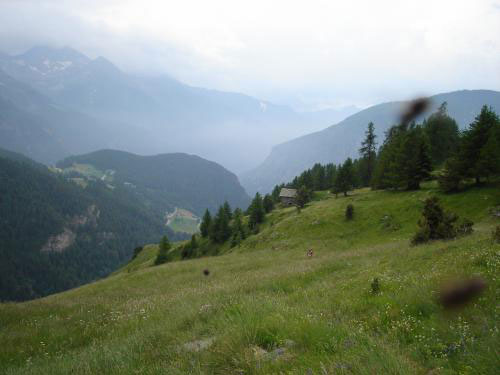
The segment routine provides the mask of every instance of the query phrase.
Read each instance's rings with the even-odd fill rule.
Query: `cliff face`
[[[92,204],[87,209],[85,213],[81,215],[75,215],[68,221],[67,226],[64,227],[62,232],[56,235],[50,236],[41,249],[42,252],[57,252],[59,253],[64,251],[74,244],[77,237],[77,233],[78,229],[87,225],[97,229],[97,222],[100,215],[100,211],[96,205]]]

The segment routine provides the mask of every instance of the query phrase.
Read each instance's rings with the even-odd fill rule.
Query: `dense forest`
[[[166,233],[173,240],[185,239],[185,235],[174,233],[164,225],[163,217],[157,215],[132,196],[127,189],[118,187],[111,191],[102,181],[91,181],[84,189],[25,157],[21,155],[1,150],[0,155],[0,249],[0,300],[23,300],[35,298],[71,288],[107,275],[128,259],[137,245],[157,241]]]

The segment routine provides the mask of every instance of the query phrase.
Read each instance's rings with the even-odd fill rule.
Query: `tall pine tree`
[[[261,195],[257,192],[250,206],[249,207],[249,225],[250,229],[254,229],[256,228],[258,224],[262,223],[264,220],[265,215],[265,211],[263,205],[263,201]]]
[[[462,145],[460,155],[463,162],[462,166],[463,170],[463,175],[466,177],[471,177],[475,178],[476,183],[480,184],[480,179],[485,173],[484,165],[481,161],[481,159],[492,153],[488,152],[481,152],[488,142],[490,137],[495,131],[494,129],[500,125],[500,121],[496,113],[490,108],[486,106],[483,106],[480,113],[475,120],[463,134]]]
[[[363,186],[369,186],[372,178],[375,167],[376,159],[376,136],[374,130],[374,126],[373,122],[370,122],[365,133],[365,138],[361,145],[361,148],[359,149],[359,153],[361,157],[360,174],[361,182]]]
[[[455,120],[448,115],[447,110],[447,103],[443,102],[435,114],[434,112],[424,123],[423,126],[429,142],[429,152],[434,166],[440,165],[449,157],[453,155],[457,151],[459,144],[459,129]]]
[[[206,209],[200,225],[200,232],[202,237],[205,238],[209,235],[212,223],[212,219],[210,213],[208,209]]]

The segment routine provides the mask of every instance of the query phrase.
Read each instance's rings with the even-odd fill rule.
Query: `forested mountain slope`
[[[175,207],[186,209],[200,216],[207,207],[213,211],[226,200],[233,207],[247,208],[249,198],[235,175],[216,163],[201,158],[197,156],[180,153],[143,156],[116,150],[102,150],[88,154],[70,157],[58,163],[58,167],[64,169],[68,172],[79,173],[79,165],[89,165],[98,170],[104,172],[109,171],[107,180],[114,186],[118,185],[126,188],[152,209],[164,214],[168,211],[172,212]]]
[[[268,192],[277,184],[289,181],[295,176],[317,163],[341,163],[348,157],[356,157],[368,123],[373,121],[379,146],[384,138],[384,132],[391,126],[396,124],[406,102],[393,102],[376,105],[355,114],[337,124],[318,132],[301,137],[274,147],[271,153],[261,165],[252,171],[240,176],[242,184],[251,196],[255,191]],[[491,106],[494,111],[500,113],[500,92],[484,90],[465,90],[435,95],[430,98],[432,105],[423,115],[416,119],[418,123],[436,110],[443,102],[447,102],[448,113],[458,124],[462,129],[471,123],[479,113],[483,105]]]
[[[130,258],[134,247],[147,241],[157,241],[163,234],[168,234],[171,240],[186,238],[165,227],[163,217],[150,210],[134,197],[127,189],[119,187],[111,190],[102,181],[91,181],[83,188],[50,171],[44,166],[19,155],[1,150],[0,155],[0,268],[0,300],[23,300],[42,296],[77,286],[107,275],[122,263]]]

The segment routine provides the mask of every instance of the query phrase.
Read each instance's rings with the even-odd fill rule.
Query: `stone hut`
[[[295,205],[296,203],[297,190],[296,189],[282,188],[279,196],[280,200],[283,205],[288,206]]]

